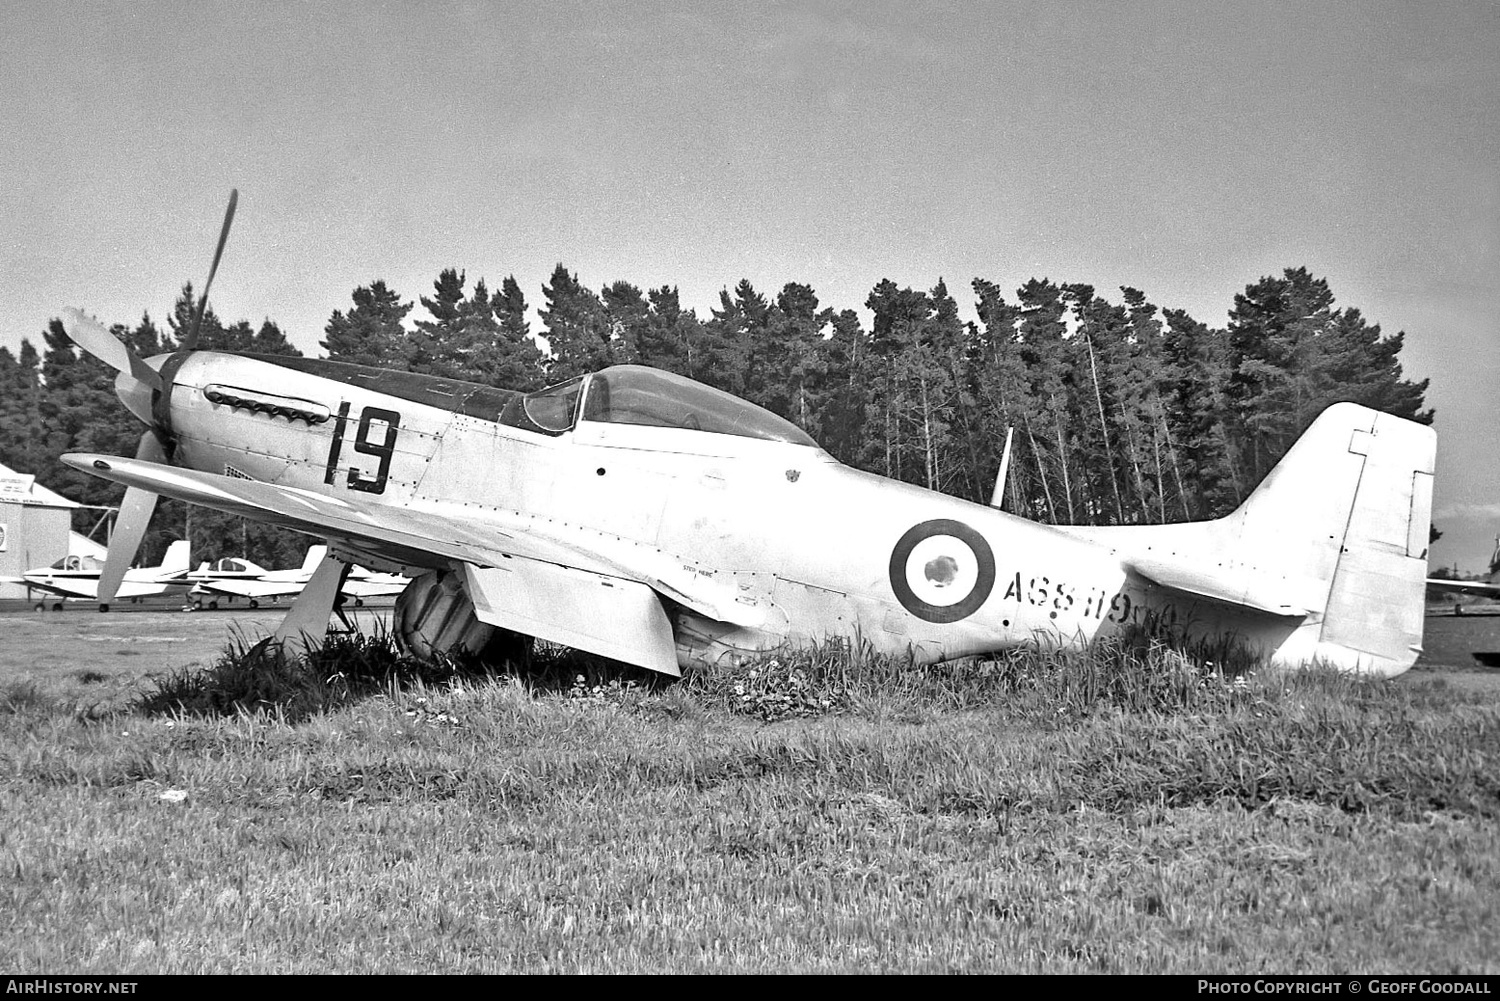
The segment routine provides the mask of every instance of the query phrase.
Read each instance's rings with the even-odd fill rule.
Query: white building
[[[48,566],[71,553],[71,511],[81,506],[36,483],[34,476],[21,474],[0,464],[0,578],[19,577],[31,569]],[[0,583],[0,598],[25,598],[27,594],[24,584]]]

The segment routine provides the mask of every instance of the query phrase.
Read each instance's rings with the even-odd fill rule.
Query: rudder
[[[1421,651],[1426,570],[1436,438],[1433,428],[1350,403],[1342,403],[1326,409],[1231,519],[1241,522],[1240,550],[1295,567],[1287,582],[1296,584],[1303,604],[1311,613],[1295,644],[1279,653],[1307,661],[1320,661],[1348,670],[1392,676],[1409,668]]]

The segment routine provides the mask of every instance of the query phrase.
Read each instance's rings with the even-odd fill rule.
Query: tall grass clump
[[[441,684],[461,677],[490,676],[495,668],[479,661],[444,657],[427,663],[405,653],[387,628],[378,627],[372,632],[331,633],[321,645],[310,646],[305,652],[288,648],[273,638],[253,640],[234,630],[221,655],[206,669],[180,669],[156,681],[156,689],[137,700],[136,707],[143,712],[227,715],[272,711],[297,721],[373,694],[415,684]]]

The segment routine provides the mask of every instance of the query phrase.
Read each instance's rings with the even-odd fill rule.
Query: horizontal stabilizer
[[[1291,591],[1281,579],[1270,585],[1247,577],[1232,578],[1209,571],[1202,562],[1194,563],[1138,556],[1124,561],[1129,569],[1154,584],[1204,598],[1275,615],[1300,618],[1309,614],[1310,609],[1290,598]]]

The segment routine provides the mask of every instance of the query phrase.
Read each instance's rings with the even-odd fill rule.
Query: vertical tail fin
[[[1256,563],[1260,574],[1279,567],[1311,615],[1280,659],[1320,660],[1346,668],[1391,676],[1409,668],[1421,651],[1426,570],[1436,438],[1432,428],[1346,402],[1327,409],[1309,428],[1245,503],[1218,525],[1231,533],[1236,560]]]
[[[1240,638],[1275,662],[1287,666],[1317,662],[1356,672],[1393,676],[1409,668],[1421,651],[1427,554],[1436,438],[1432,428],[1350,403],[1339,403],[1322,413],[1239,509],[1214,522],[1066,530],[1112,548],[1128,569],[1154,586],[1215,602],[1218,612],[1203,612],[1200,632]]]
[[[328,549],[327,545],[312,545],[306,552],[301,569],[310,573],[318,567],[327,553]]]
[[[190,566],[190,542],[186,540],[177,540],[170,544],[163,558],[161,569],[164,573],[169,572],[187,571]]]

